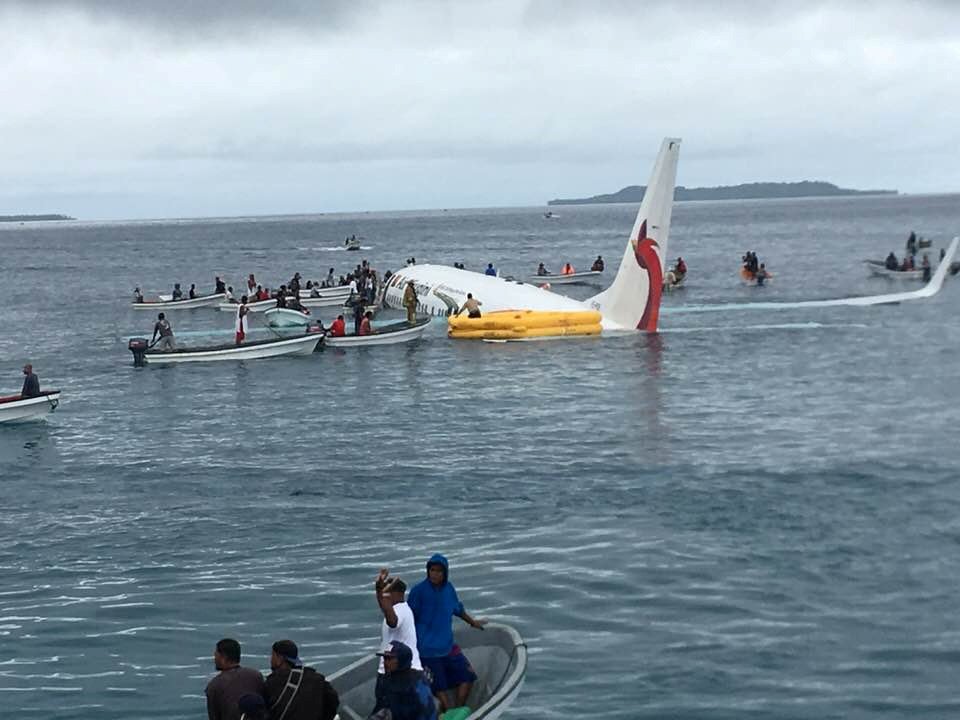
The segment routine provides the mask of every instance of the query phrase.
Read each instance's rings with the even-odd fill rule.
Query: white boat
[[[301,298],[300,301],[303,306],[308,307],[342,307],[349,297],[349,292],[346,295],[324,296],[314,298],[312,297]]]
[[[897,280],[923,281],[923,269],[905,270],[892,270],[888,269],[883,261],[871,260],[865,260],[864,263],[867,269],[872,275]],[[933,270],[931,267],[931,274]]]
[[[261,301],[247,303],[248,312],[263,312],[269,309],[276,308],[276,299],[270,297],[269,299]],[[238,302],[229,302],[227,303],[220,303],[217,307],[219,311],[236,313],[240,303]]]
[[[161,299],[168,296],[161,296],[160,300],[154,301],[136,302],[132,303],[132,308],[138,310],[159,310],[164,311],[178,309],[191,309],[218,305],[227,295],[223,293],[219,293],[174,301],[170,299],[167,300]]]
[[[343,286],[325,287],[316,287],[308,289],[301,289],[299,295],[301,299],[312,297],[315,291],[319,297],[345,297],[350,295],[350,285],[343,285]]]
[[[575,272],[570,274],[533,275],[528,279],[532,282],[539,284],[548,283],[551,285],[593,284],[599,281],[603,274],[601,271],[594,271]]]
[[[408,342],[421,338],[430,322],[430,317],[417,320],[412,326],[404,321],[376,328],[374,333],[369,335],[347,335],[335,337],[328,334],[325,338],[324,345],[328,347],[361,347],[377,345],[390,345]]]
[[[0,422],[14,422],[30,420],[39,418],[55,410],[59,406],[60,390],[42,390],[39,396],[26,398],[19,394],[4,397],[0,397]]]
[[[353,237],[346,239],[345,244],[346,250],[351,251],[359,251],[361,248],[361,242],[360,238]]]
[[[135,349],[134,343],[147,342],[141,339],[130,340],[130,348],[134,355],[134,364],[174,364],[178,363],[260,359],[288,355],[307,355],[312,354],[324,336],[319,333],[246,342],[240,345],[224,344],[213,346],[179,348],[174,351],[163,351]],[[141,355],[138,359],[138,350]]]
[[[519,694],[525,677],[528,653],[526,645],[518,632],[508,625],[489,623],[481,630],[462,625],[454,633],[455,641],[463,651],[478,676],[466,703],[472,710],[467,720],[493,720],[502,716]],[[375,688],[379,659],[375,654],[371,654],[326,677],[339,694],[339,720],[363,720],[369,716],[375,705]]]
[[[308,314],[287,308],[275,308],[266,311],[264,315],[267,325],[271,327],[283,328],[294,327],[305,327],[310,324],[312,317]]]

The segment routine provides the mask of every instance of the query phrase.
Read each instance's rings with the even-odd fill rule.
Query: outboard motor
[[[144,338],[131,338],[128,343],[128,348],[134,354],[134,367],[142,367],[146,364],[145,353],[148,347],[148,340]]]

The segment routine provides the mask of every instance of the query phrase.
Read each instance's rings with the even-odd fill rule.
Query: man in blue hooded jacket
[[[414,615],[419,655],[422,663],[432,676],[432,689],[440,704],[441,713],[448,709],[447,690],[454,690],[456,699],[456,708],[465,705],[474,681],[478,679],[468,660],[454,643],[451,622],[456,615],[473,627],[481,630],[486,621],[472,618],[465,610],[453,585],[449,580],[449,563],[443,555],[435,554],[426,562],[427,578],[416,585],[410,592],[407,603]]]

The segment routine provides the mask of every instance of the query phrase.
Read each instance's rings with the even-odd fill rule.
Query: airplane
[[[403,294],[408,282],[413,281],[418,297],[418,313],[446,317],[462,307],[468,292],[481,302],[483,313],[504,310],[572,311],[592,310],[601,312],[601,325],[604,331],[638,330],[657,332],[680,142],[679,138],[667,138],[663,141],[615,278],[607,289],[581,302],[523,281],[508,279],[442,265],[428,264],[407,266],[395,272],[387,282],[383,300],[384,307],[402,309]]]

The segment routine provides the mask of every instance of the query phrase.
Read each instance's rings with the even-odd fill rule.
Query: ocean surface
[[[125,341],[150,332],[154,314],[129,310],[132,289],[167,293],[175,281],[210,291],[217,273],[237,288],[250,271],[268,285],[348,270],[364,256],[380,271],[399,268],[407,257],[525,276],[540,262],[585,268],[602,253],[611,278],[636,213],[635,205],[559,207],[551,221],[537,208],[201,220],[0,225],[0,393],[19,391],[22,363],[32,361],[44,386],[63,389],[62,405],[46,422],[0,427],[0,710],[3,718],[202,718],[214,642],[227,635],[241,640],[245,663],[266,670],[271,642],[291,637],[309,663],[328,674],[376,646],[380,621],[371,586],[381,565],[415,582],[433,551],[450,557],[451,577],[471,614],[516,625],[531,648],[528,675],[510,718],[943,718],[960,716],[960,478],[957,441],[960,424],[960,285],[954,278],[930,301],[864,308],[752,309],[748,304],[882,293],[904,286],[868,277],[861,260],[902,251],[910,229],[934,241],[933,255],[960,231],[960,196],[677,203],[668,252],[689,264],[688,286],[665,297],[660,334],[505,345],[449,341],[438,323],[420,343],[254,362],[134,369]],[[170,314],[183,344],[232,336],[231,316],[208,309]],[[775,275],[768,287],[744,287],[737,278],[741,255],[749,248]],[[343,252],[344,236],[363,236],[362,253]],[[735,305],[721,312],[699,312],[721,302]]]

